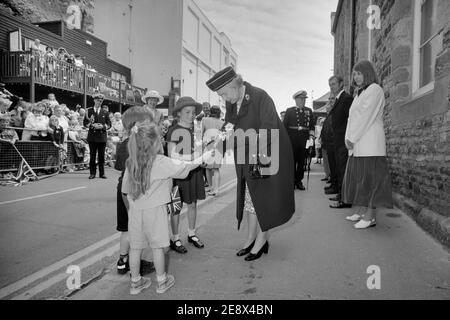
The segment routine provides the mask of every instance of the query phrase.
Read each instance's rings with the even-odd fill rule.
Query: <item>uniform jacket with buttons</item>
[[[305,127],[309,129],[309,131],[315,131],[315,118],[312,110],[306,107],[302,107],[300,108],[296,107],[292,107],[287,109],[283,123],[287,130],[290,127]]]
[[[94,108],[92,107],[87,109],[86,116],[83,121],[85,127],[89,128],[87,139],[88,142],[92,142],[107,143],[107,131],[111,126],[111,122],[109,118],[109,114],[101,108],[98,114],[96,113]],[[103,129],[96,129],[91,125],[94,123],[99,123],[103,125]]]

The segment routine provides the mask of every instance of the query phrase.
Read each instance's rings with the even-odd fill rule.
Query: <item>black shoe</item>
[[[117,272],[122,275],[127,273],[130,269],[129,268],[129,262],[128,255],[125,261],[121,256],[119,259],[117,263]]]
[[[340,199],[339,195],[335,196],[337,197],[329,198],[330,201],[334,201],[339,202],[340,200]]]
[[[91,175],[90,174],[89,179],[95,179],[95,175]]]
[[[239,257],[249,254],[255,243],[255,241],[253,241],[251,245],[248,247],[240,250],[237,254],[238,258]]]
[[[351,204],[347,204],[342,202],[339,202],[333,205],[331,205],[328,207],[335,209],[339,209],[352,208],[352,205]]]
[[[170,241],[170,248],[175,251],[181,254],[183,254],[187,253],[187,249],[183,246],[180,240],[176,240],[175,242],[171,240]]]
[[[106,179],[108,178],[104,175],[100,176],[101,179]]]
[[[245,261],[253,261],[258,259],[262,256],[263,252],[264,254],[268,254],[269,244],[267,240],[263,247],[259,250],[257,254],[250,253],[245,259]]]
[[[142,276],[155,272],[155,268],[154,263],[149,261],[143,260],[141,260],[140,265],[140,275]]]
[[[325,190],[325,194],[328,195],[338,194],[339,192],[340,191],[336,188],[329,188]]]
[[[302,191],[306,190],[302,183],[297,183],[295,186],[295,188]]]
[[[198,249],[204,248],[204,245],[196,235],[195,235],[191,237],[188,237],[188,242],[193,244],[196,248],[200,248]]]

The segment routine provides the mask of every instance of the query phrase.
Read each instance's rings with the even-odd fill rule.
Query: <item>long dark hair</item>
[[[355,71],[359,72],[363,74],[364,80],[362,87],[367,87],[374,83],[379,84],[378,76],[377,75],[376,71],[373,65],[370,61],[366,60],[363,60],[359,62],[353,67],[353,71]],[[356,87],[356,84],[353,79],[353,83]]]

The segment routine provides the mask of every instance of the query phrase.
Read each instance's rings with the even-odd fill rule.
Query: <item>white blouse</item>
[[[348,121],[345,138],[354,144],[354,148],[349,150],[349,154],[358,157],[386,156],[386,142],[383,121],[383,113],[385,105],[385,97],[383,89],[377,84],[372,84],[363,91],[360,95],[355,97],[349,112],[349,116]]]

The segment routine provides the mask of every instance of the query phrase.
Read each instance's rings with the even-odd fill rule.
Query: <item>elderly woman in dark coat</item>
[[[248,238],[243,249],[238,252],[238,256],[246,256],[245,261],[251,261],[260,258],[263,253],[268,253],[268,231],[284,224],[290,220],[295,210],[293,175],[293,153],[288,135],[279,118],[273,101],[265,91],[243,81],[242,77],[234,72],[233,68],[229,67],[218,73],[207,82],[208,87],[214,91],[226,101],[226,114],[225,121],[234,125],[234,135],[231,140],[234,146],[235,165],[237,176],[237,205],[236,212],[239,230],[244,210],[248,213],[249,229]],[[264,178],[257,179],[250,172],[252,163],[258,163],[257,157],[252,156],[261,153],[260,162],[267,163],[263,158],[270,159],[270,168],[265,168]]]

